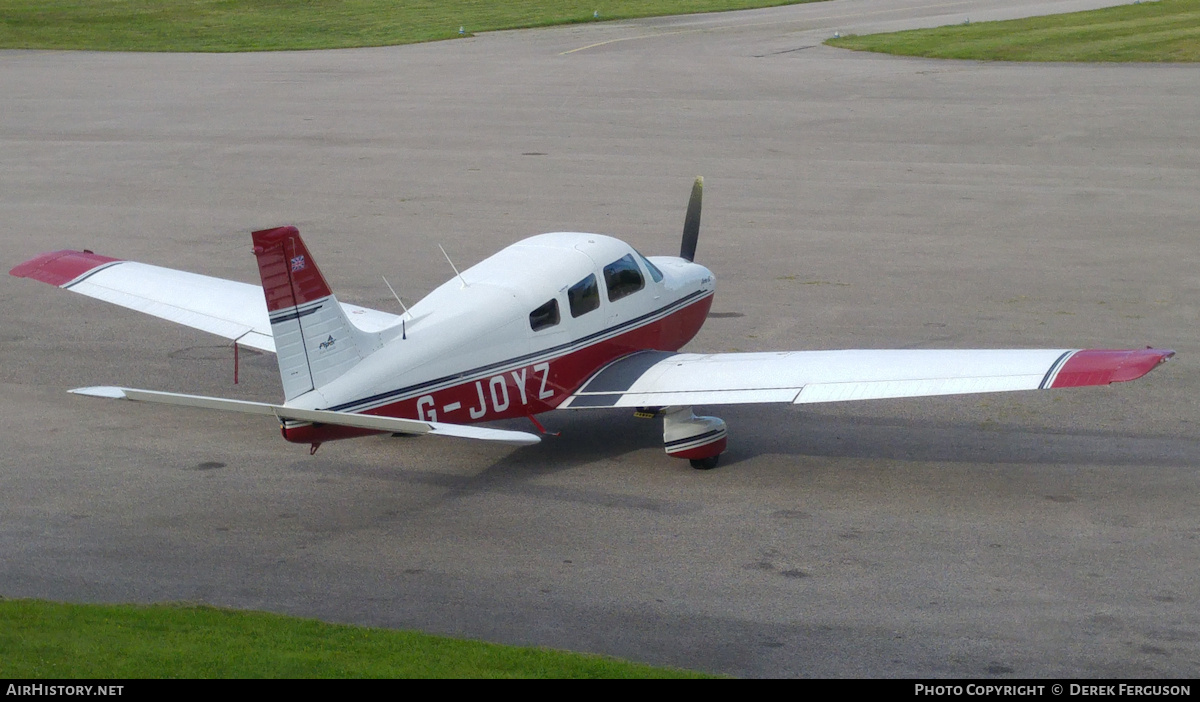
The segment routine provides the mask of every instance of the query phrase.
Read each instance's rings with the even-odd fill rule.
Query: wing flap
[[[1037,389],[1043,375],[1025,375],[975,378],[932,379],[871,382],[820,383],[805,386],[794,400],[794,404],[799,404],[942,395],[1000,392]]]
[[[809,403],[1009,391],[1105,384],[1137,379],[1174,355],[1174,351],[1154,349],[1120,351],[1016,349],[1012,350],[854,350],[711,354],[673,354],[652,351],[628,356],[604,367],[559,407],[563,408],[630,407],[759,403]]]
[[[565,409],[575,409],[617,407],[644,407],[682,405],[746,404],[765,403],[791,403],[797,396],[799,391],[795,389],[786,388],[782,389],[745,389],[678,391],[612,392],[600,394],[577,394],[559,407]]]

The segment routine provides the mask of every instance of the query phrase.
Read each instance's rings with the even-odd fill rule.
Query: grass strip
[[[79,605],[30,600],[0,600],[0,678],[50,679],[63,678],[123,679],[128,678],[708,678],[700,673],[641,665],[605,657],[534,648],[509,646],[409,632],[341,625],[260,612],[230,610],[198,605]]]
[[[893,33],[844,37],[827,40],[828,45],[850,49],[919,57],[1003,61],[1076,62],[1194,62],[1200,60],[1200,0],[1158,0],[1091,11],[1007,21],[975,23]]]
[[[458,37],[460,26],[465,33],[594,21],[594,12],[603,20],[744,9],[792,4],[809,0],[554,0],[0,0],[0,49],[75,49],[132,51],[217,52],[344,48],[414,43]]]

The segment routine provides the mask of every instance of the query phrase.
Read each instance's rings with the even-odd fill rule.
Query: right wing
[[[1137,379],[1174,355],[1174,351],[1155,349],[1127,350],[846,350],[708,354],[643,352],[624,357],[602,368],[558,408],[651,407],[755,403],[810,403],[1040,389],[1107,384]]]
[[[30,278],[217,335],[255,349],[274,352],[275,346],[263,292],[260,286],[108,257],[89,252],[64,250],[40,255],[13,268],[10,275]],[[388,313],[341,303],[347,314],[357,327],[370,332],[398,324],[400,317]]]
[[[491,441],[517,445],[529,445],[539,443],[541,437],[525,432],[371,415],[322,410],[313,410],[256,402],[108,386],[76,388],[69,392],[88,396],[165,404],[273,416],[280,420],[293,420],[366,429],[385,432],[419,435],[424,434]]]

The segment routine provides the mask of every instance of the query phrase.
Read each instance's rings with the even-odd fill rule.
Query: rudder
[[[267,306],[286,402],[326,384],[340,376],[366,357],[373,349],[369,336],[350,322],[294,226],[286,226],[252,232],[252,237]]]

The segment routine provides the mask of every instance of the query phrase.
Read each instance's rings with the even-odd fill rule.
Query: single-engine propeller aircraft
[[[239,345],[277,354],[285,402],[273,404],[117,387],[88,387],[70,391],[78,394],[275,416],[287,441],[310,444],[312,453],[326,441],[382,433],[427,434],[524,444],[539,442],[537,434],[473,425],[493,420],[526,417],[545,434],[535,415],[552,410],[631,407],[640,416],[661,416],[666,453],[704,469],[715,467],[727,444],[725,421],[693,414],[692,406],[749,403],[808,403],[1104,385],[1139,378],[1175,354],[1169,350],[821,350],[756,353],[679,353],[704,324],[716,290],[713,273],[694,261],[699,231],[702,179],[697,177],[686,214],[680,255],[647,258],[617,238],[587,233],[553,232],[522,240],[460,273],[400,315],[339,303],[296,228],[288,226],[256,231],[251,236],[263,287],[102,256],[89,250],[48,252],[15,267],[9,272],[222,336]]]

